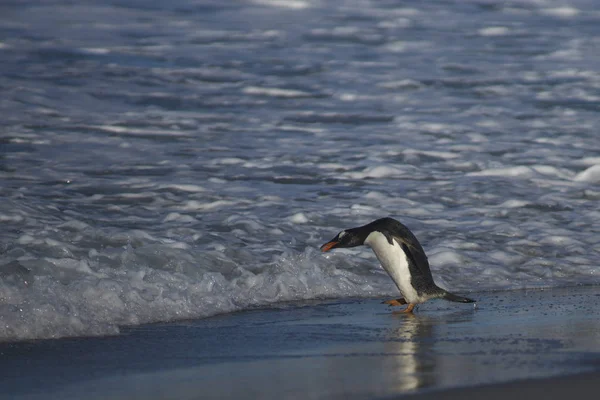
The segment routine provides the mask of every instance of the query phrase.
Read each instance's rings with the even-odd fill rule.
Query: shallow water
[[[275,308],[223,315],[204,319],[129,327],[116,337],[78,338],[0,344],[4,373],[0,375],[1,394],[12,400],[126,399],[130,400],[201,399],[381,399],[437,391],[435,398],[491,398],[477,395],[449,396],[440,394],[444,389],[546,378],[543,382],[531,383],[547,393],[552,387],[552,398],[563,398],[582,388],[579,382],[596,382],[600,345],[600,286],[482,292],[474,293],[480,301],[477,306],[430,302],[420,305],[417,314],[393,314],[375,299],[351,299],[289,303]],[[493,398],[506,399],[511,387],[497,387]],[[564,396],[554,396],[556,389],[570,388]],[[578,376],[572,375],[595,371],[596,375]],[[549,397],[541,394],[532,398]]]
[[[428,253],[436,281],[453,292],[600,283],[599,253],[600,145],[597,132],[600,116],[600,14],[593,2],[515,1],[502,5],[485,1],[411,3],[359,1],[266,0],[229,2],[179,0],[163,4],[127,0],[116,2],[14,2],[0,5],[0,181],[0,340],[118,333],[118,326],[205,316],[290,300],[394,295],[396,289],[367,247],[321,255],[317,247],[341,230],[391,214],[411,228]]]

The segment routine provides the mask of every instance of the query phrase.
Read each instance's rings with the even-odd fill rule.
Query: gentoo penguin
[[[408,228],[397,220],[388,217],[376,220],[366,225],[341,231],[330,241],[321,246],[321,251],[326,252],[335,248],[344,248],[355,247],[363,244],[371,247],[382,266],[392,279],[404,298],[383,302],[395,306],[405,304],[409,305],[401,312],[412,313],[415,305],[434,298],[440,298],[450,301],[468,303],[475,302],[475,300],[455,295],[437,286],[434,282],[426,255],[418,240]]]

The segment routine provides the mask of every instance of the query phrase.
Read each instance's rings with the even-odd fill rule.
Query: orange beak
[[[320,248],[322,252],[326,252],[330,250],[334,247],[340,243],[336,241],[330,241],[321,246],[321,248]]]

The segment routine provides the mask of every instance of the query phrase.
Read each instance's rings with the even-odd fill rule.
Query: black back
[[[419,242],[412,232],[404,225],[398,221],[390,217],[386,217],[374,221],[366,225],[349,230],[354,232],[365,239],[371,232],[376,231],[382,233],[387,239],[392,246],[394,239],[399,244],[407,256],[412,285],[418,293],[424,292],[429,293],[441,290],[434,283],[427,257],[424,250]]]

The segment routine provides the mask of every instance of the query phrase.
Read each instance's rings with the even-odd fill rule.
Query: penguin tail
[[[477,301],[466,297],[459,296],[445,291],[441,298],[446,300],[448,301],[464,303],[472,303]]]

